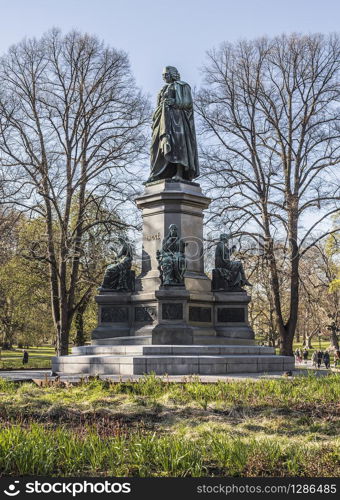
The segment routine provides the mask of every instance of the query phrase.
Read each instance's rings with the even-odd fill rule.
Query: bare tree
[[[328,327],[330,319],[337,311],[337,297],[329,293],[331,280],[334,275],[334,267],[332,270],[331,260],[327,254],[325,242],[327,241],[322,241],[310,248],[303,256],[300,263],[299,274],[300,290],[299,313],[298,324],[296,332],[296,339],[298,331],[302,335],[304,344],[307,348],[312,348],[311,344],[312,338],[318,335],[324,338],[329,336]]]
[[[327,297],[324,303],[324,310],[328,318],[328,323],[327,328],[330,335],[330,342],[333,348],[337,351],[339,351],[339,344],[338,333],[340,330],[340,289],[339,284],[340,268],[338,259],[339,255],[340,241],[339,242],[340,233],[329,235],[324,246],[319,245],[317,246],[324,271],[325,278],[323,284],[327,291]],[[339,224],[339,212],[334,218],[334,223]]]
[[[340,43],[337,35],[325,37],[317,34],[308,36],[295,35],[278,37],[273,39],[262,38],[251,42],[242,41],[234,45],[226,44],[219,50],[210,52],[208,63],[204,69],[206,84],[197,97],[197,111],[201,118],[201,125],[207,144],[202,150],[204,176],[216,199],[213,215],[224,225],[228,225],[233,234],[249,234],[267,260],[271,278],[271,285],[276,320],[280,334],[281,354],[291,355],[293,339],[298,317],[299,291],[299,268],[301,258],[307,250],[331,231],[324,225],[327,218],[339,208],[339,196],[340,124],[339,96]],[[285,247],[289,264],[288,278],[290,285],[289,306],[284,314],[275,249],[277,242]],[[316,216],[312,223],[308,215],[312,212]]]
[[[83,304],[75,301],[84,234],[96,224],[106,225],[111,232],[118,225],[116,216],[109,218],[101,209],[104,203],[109,204],[113,215],[131,194],[134,186],[130,183],[133,166],[140,160],[145,144],[144,127],[149,115],[148,102],[136,88],[125,53],[106,47],[95,37],[73,31],[64,36],[56,29],[39,39],[25,40],[11,48],[0,62],[0,164],[7,193],[7,201],[35,216],[44,217],[46,232],[45,244],[33,244],[30,250],[31,257],[45,260],[48,265],[53,316],[56,332],[58,354],[67,354],[71,322],[77,308]],[[96,220],[88,220],[88,204],[97,206]]]
[[[247,272],[253,285],[252,292],[252,300],[249,306],[249,318],[256,335],[266,338],[268,345],[276,346],[278,335],[277,327],[274,317],[274,308],[273,299],[271,291],[271,281],[269,276],[267,263],[262,256],[254,255],[247,258],[246,261]],[[282,282],[280,284],[282,290]]]

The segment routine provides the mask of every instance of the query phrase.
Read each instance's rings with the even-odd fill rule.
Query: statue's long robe
[[[150,180],[172,178],[176,173],[177,165],[183,165],[183,177],[188,180],[191,180],[199,175],[199,169],[196,138],[193,111],[193,105],[190,86],[186,82],[176,81],[165,85],[158,95],[157,106],[153,116],[151,155],[151,169]],[[163,102],[167,98],[171,98],[175,99],[175,104],[171,106]]]
[[[230,263],[230,257],[231,257],[229,248],[226,246],[224,242],[220,241],[219,241],[216,246],[215,253],[215,268],[219,268],[222,269],[224,268],[229,269]]]

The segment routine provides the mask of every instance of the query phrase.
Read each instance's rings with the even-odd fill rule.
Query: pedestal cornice
[[[151,208],[154,206],[159,206],[160,203],[166,205],[173,202],[177,205],[181,205],[183,204],[196,207],[202,210],[206,209],[210,205],[211,199],[203,194],[198,183],[189,183],[168,181],[164,180],[146,186],[145,193],[136,199],[137,207],[141,209],[147,208]]]

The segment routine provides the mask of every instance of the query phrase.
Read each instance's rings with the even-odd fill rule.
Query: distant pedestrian
[[[294,353],[296,361],[296,362],[300,363],[301,361],[301,354],[299,349],[297,348]]]
[[[24,349],[22,361],[23,365],[27,364],[28,363],[29,355],[27,351],[25,350]]]
[[[320,349],[317,353],[317,367],[320,368],[322,363],[323,357],[323,353]]]
[[[326,369],[329,369],[330,367],[330,356],[328,351],[325,351],[324,355],[323,353],[323,359]]]
[[[305,348],[303,351],[303,359],[305,362],[305,364],[307,364],[308,358],[308,350]]]
[[[314,368],[315,366],[315,369],[318,365],[318,352],[316,351],[314,351],[312,357],[312,364]]]
[[[338,363],[339,361],[340,363],[340,351],[338,350],[337,349],[334,353],[334,368],[336,368]]]

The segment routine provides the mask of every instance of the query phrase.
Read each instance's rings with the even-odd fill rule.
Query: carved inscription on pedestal
[[[101,322],[104,323],[109,323],[124,322],[128,321],[128,308],[126,307],[118,307],[106,306],[102,306],[101,311]]]
[[[183,319],[183,304],[181,303],[163,303],[162,306],[162,319],[165,320],[176,320]]]
[[[217,321],[220,322],[244,322],[245,320],[245,310],[242,308],[232,308],[222,307],[224,308],[219,307],[217,310]]]
[[[147,241],[160,240],[161,238],[160,232],[157,233],[147,234],[146,233],[145,238]]]
[[[138,322],[151,322],[155,320],[157,316],[157,314],[156,307],[150,306],[139,306],[135,307],[135,321]]]
[[[189,306],[189,320],[195,322],[211,322],[211,308],[193,306]]]

